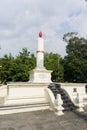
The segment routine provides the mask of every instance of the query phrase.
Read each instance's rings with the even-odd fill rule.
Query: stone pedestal
[[[51,83],[52,82],[51,79],[51,73],[52,71],[44,69],[36,69],[38,68],[31,70],[30,73],[30,78],[29,82],[40,83]]]

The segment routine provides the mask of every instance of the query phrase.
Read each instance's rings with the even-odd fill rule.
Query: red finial
[[[39,32],[39,37],[42,37],[42,32]]]

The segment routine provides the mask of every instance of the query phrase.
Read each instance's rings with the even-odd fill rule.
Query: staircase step
[[[1,106],[0,107],[0,115],[9,114],[17,113],[24,112],[32,111],[41,110],[49,109],[49,105],[46,103],[42,104],[44,103],[39,103],[41,104],[27,104],[15,105]]]

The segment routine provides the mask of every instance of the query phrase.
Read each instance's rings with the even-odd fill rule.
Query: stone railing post
[[[83,98],[81,94],[79,93],[77,93],[77,97],[78,105],[79,108],[78,109],[79,112],[84,112],[83,105]]]
[[[55,112],[58,116],[59,114],[59,116],[65,114],[63,112],[64,108],[62,106],[63,102],[61,98],[61,95],[59,94],[57,94],[57,97],[55,101]]]

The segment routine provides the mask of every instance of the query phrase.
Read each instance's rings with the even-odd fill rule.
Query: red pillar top
[[[39,37],[42,37],[42,32],[39,32]]]

